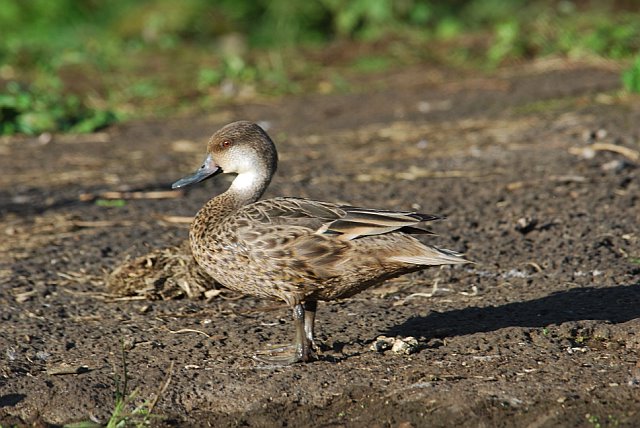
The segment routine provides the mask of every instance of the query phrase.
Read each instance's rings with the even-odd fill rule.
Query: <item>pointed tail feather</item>
[[[337,219],[323,224],[316,232],[316,234],[333,234],[340,235],[338,239],[343,240],[350,240],[365,236],[382,235],[396,231],[413,234],[433,234],[423,223],[442,219],[443,217],[429,214],[425,214],[405,211],[393,211],[366,209],[353,207],[342,207],[344,210],[344,215]]]
[[[462,254],[451,250],[425,246],[419,254],[396,255],[389,258],[390,261],[418,265],[427,265],[431,266],[455,264],[473,263],[464,258]]]

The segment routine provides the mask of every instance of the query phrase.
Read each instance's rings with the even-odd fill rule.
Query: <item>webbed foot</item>
[[[258,361],[268,364],[281,365],[288,365],[300,362],[307,362],[314,358],[314,356],[310,344],[299,346],[295,344],[278,344],[272,345],[264,349],[257,351],[253,358]]]
[[[313,339],[313,320],[315,316],[315,305],[311,307],[309,313],[305,316],[305,307],[301,304],[296,304],[293,309],[293,315],[296,333],[294,344],[282,344],[274,345],[264,350],[257,351],[254,357],[257,361],[269,364],[286,365],[302,362],[309,362],[314,356],[312,350],[316,348]],[[309,326],[309,320],[311,320],[311,324]]]

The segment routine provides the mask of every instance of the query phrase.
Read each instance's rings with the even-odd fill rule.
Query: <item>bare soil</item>
[[[125,362],[128,391],[137,390],[129,405],[156,399],[151,425],[268,427],[273,426],[417,427],[426,426],[640,426],[640,180],[637,155],[640,148],[640,97],[619,94],[619,71],[615,65],[544,61],[506,69],[482,78],[423,66],[369,79],[371,90],[357,93],[299,96],[220,108],[209,115],[133,123],[88,136],[54,136],[53,140],[8,139],[0,143],[0,424],[47,426],[90,420],[105,423],[113,412]],[[175,216],[192,216],[209,197],[224,190],[230,181],[221,176],[188,192],[163,199],[148,198],[199,165],[207,137],[222,124],[241,119],[263,122],[277,143],[281,157],[279,172],[266,196],[293,195],[382,208],[410,208],[448,216],[428,242],[466,253],[477,264],[432,270],[394,280],[349,299],[319,306],[318,327],[322,347],[316,362],[275,368],[253,361],[253,350],[288,341],[293,333],[288,309],[266,302],[224,291],[199,299],[119,299],[106,293],[104,276],[129,258],[185,242],[188,226]],[[381,335],[418,340],[412,354],[370,350]],[[140,191],[138,200],[131,193],[107,203],[109,191]]]

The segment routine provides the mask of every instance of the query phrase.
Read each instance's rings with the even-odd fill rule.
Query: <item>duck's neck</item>
[[[270,174],[263,174],[253,171],[249,171],[237,175],[230,187],[224,194],[229,196],[235,203],[235,208],[237,209],[245,205],[250,204],[258,200],[262,195],[268,186],[271,179]]]
[[[270,176],[253,172],[245,172],[236,177],[227,191],[211,199],[200,209],[195,218],[192,229],[192,234],[202,235],[221,224],[224,219],[232,215],[239,209],[258,200],[262,195],[266,189],[270,181]]]

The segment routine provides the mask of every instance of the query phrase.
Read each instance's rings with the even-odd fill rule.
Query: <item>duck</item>
[[[208,141],[205,158],[196,171],[172,184],[173,190],[192,185],[223,173],[237,174],[227,190],[209,200],[196,214],[189,230],[189,240],[193,256],[200,267],[217,282],[229,289],[260,298],[281,300],[292,309],[295,330],[294,343],[274,346],[256,353],[254,358],[265,363],[284,365],[310,361],[315,358],[314,326],[319,301],[331,301],[347,298],[389,279],[433,266],[470,263],[460,253],[421,243],[415,235],[434,235],[425,224],[444,218],[438,215],[360,207],[296,197],[278,197],[260,200],[277,170],[278,156],[275,144],[267,133],[258,125],[249,121],[238,121],[227,125],[215,132]]]

